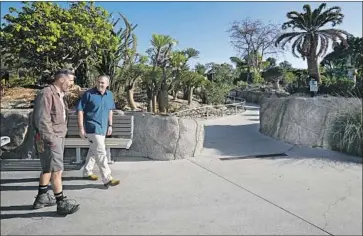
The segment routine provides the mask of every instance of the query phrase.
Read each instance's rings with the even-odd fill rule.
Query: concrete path
[[[54,207],[33,211],[29,209],[37,192],[37,172],[1,172],[1,235],[18,234],[47,234],[58,235],[83,234],[172,235],[178,234],[249,235],[273,234],[284,235],[362,235],[362,166],[359,159],[328,151],[293,146],[262,135],[258,131],[258,106],[250,106],[245,114],[206,121],[206,137],[204,149],[200,156],[184,160],[164,162],[136,160],[127,160],[111,165],[114,175],[122,179],[122,184],[113,189],[104,190],[101,183],[82,180],[80,171],[70,171],[65,173],[64,182],[64,191],[67,196],[81,202],[81,210],[75,214],[64,217],[57,217]],[[245,158],[249,155],[283,153],[289,155],[270,158]]]

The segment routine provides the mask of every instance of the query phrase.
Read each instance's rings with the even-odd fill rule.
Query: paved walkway
[[[258,107],[251,105],[245,114],[206,121],[206,138],[203,152],[200,156],[184,160],[164,162],[136,160],[126,160],[112,165],[113,173],[124,181],[120,186],[107,190],[103,189],[101,182],[93,182],[80,179],[81,171],[70,171],[64,174],[64,194],[81,202],[81,210],[75,214],[64,217],[57,217],[54,207],[33,211],[29,209],[37,192],[37,172],[1,172],[1,235],[12,234],[50,234],[54,235],[97,234],[157,235],[162,234],[204,234],[223,235],[240,234],[259,235],[263,234],[294,235],[321,235],[362,234],[362,163],[356,163],[358,159],[333,152],[292,146],[262,135],[258,131]],[[289,156],[262,158],[246,158],[247,155],[285,153]]]

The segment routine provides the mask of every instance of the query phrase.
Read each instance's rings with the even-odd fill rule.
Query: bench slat
[[[75,138],[66,138],[65,141],[65,146],[68,148],[72,148],[81,147],[88,148],[89,146],[89,142],[87,139]],[[107,138],[105,144],[106,142],[106,146],[111,146],[114,148],[118,148],[116,147],[123,148],[127,147],[132,140],[131,139],[115,138]]]

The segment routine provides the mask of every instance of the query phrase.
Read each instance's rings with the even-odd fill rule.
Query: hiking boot
[[[88,175],[87,177],[84,177],[89,180],[95,181],[98,180],[98,176],[94,174],[90,174],[92,175]]]
[[[57,213],[61,215],[65,215],[72,214],[78,211],[80,207],[80,204],[76,204],[75,200],[69,199],[68,200],[65,196],[64,199],[58,202],[57,203]]]
[[[47,192],[48,193],[39,194],[34,198],[36,198],[33,204],[32,208],[35,209],[39,209],[45,207],[52,206],[56,205],[56,201],[54,197]]]
[[[119,184],[120,182],[120,180],[111,179],[113,180],[111,180],[107,183],[103,185],[107,188],[111,186],[115,186]]]

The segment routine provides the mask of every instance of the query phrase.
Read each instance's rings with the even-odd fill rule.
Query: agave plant
[[[318,64],[318,58],[323,56],[326,54],[330,41],[336,42],[339,40],[345,44],[346,42],[346,36],[350,35],[349,33],[343,30],[334,28],[326,29],[321,29],[329,23],[331,23],[333,27],[342,23],[344,16],[341,12],[341,8],[336,6],[330,8],[324,11],[327,4],[323,3],[317,8],[312,11],[311,6],[307,4],[303,6],[304,12],[301,13],[294,11],[287,13],[287,18],[290,20],[282,25],[282,29],[285,30],[292,27],[293,32],[283,33],[277,38],[275,44],[276,46],[281,45],[283,49],[287,43],[293,42],[291,46],[293,55],[297,57],[301,56],[304,60],[307,59],[307,63],[309,74],[312,77],[316,78],[319,83],[321,82]],[[295,29],[299,29],[301,31],[295,31]]]

